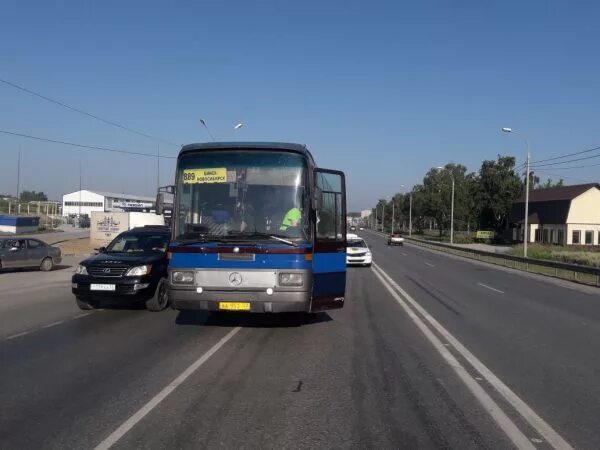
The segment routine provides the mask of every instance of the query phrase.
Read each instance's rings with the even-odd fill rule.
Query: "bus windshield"
[[[200,241],[235,239],[287,241],[298,242],[310,240],[310,228],[308,218],[309,193],[307,187],[307,163],[304,156],[288,152],[262,151],[205,151],[182,156],[178,164],[177,217],[174,224],[176,241]]]

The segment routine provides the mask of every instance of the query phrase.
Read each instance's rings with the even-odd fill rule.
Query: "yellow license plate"
[[[220,302],[219,303],[219,308],[220,310],[243,311],[250,311],[250,303],[248,302],[230,302],[222,301]]]

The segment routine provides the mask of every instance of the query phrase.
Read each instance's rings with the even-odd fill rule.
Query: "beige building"
[[[528,233],[528,242],[535,242],[562,245],[600,245],[600,184],[591,183],[536,190],[530,192],[529,204]],[[515,225],[513,232],[513,241],[523,242],[524,210],[524,198],[514,203],[509,221]]]

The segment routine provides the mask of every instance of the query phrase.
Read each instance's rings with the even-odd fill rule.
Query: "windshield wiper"
[[[278,236],[267,233],[260,232],[254,231],[244,231],[242,232],[230,232],[232,237],[233,233],[238,236],[249,237],[258,237],[267,238],[281,242],[294,247],[298,247],[298,245],[292,241]]]

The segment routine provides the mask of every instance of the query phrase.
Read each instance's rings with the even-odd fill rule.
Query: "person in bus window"
[[[294,206],[285,213],[280,227],[280,231],[287,231],[291,228],[298,230],[301,225],[302,215],[302,204],[301,200],[302,196],[300,191],[297,191],[295,198]]]

